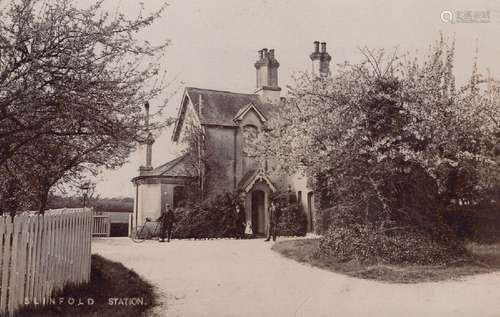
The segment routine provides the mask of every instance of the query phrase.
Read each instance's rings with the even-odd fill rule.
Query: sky
[[[456,59],[455,70],[458,83],[466,81],[471,72],[476,49],[478,49],[480,71],[490,70],[492,76],[500,78],[500,1],[488,0],[465,1],[461,0],[421,1],[397,0],[384,1],[378,0],[369,1],[359,0],[340,1],[312,0],[169,0],[167,11],[141,37],[154,43],[169,39],[170,43],[164,60],[168,80],[171,84],[165,94],[170,96],[164,116],[176,116],[183,90],[187,86],[250,93],[255,91],[255,70],[253,65],[257,58],[257,51],[263,48],[274,48],[279,62],[279,84],[283,89],[282,96],[286,96],[286,86],[293,84],[292,74],[299,71],[309,71],[311,67],[309,56],[313,48],[313,41],[327,42],[327,49],[332,58],[331,70],[335,73],[335,65],[348,61],[355,62],[361,59],[360,48],[383,49],[391,51],[396,47],[401,54],[407,52],[421,56],[428,52],[429,45],[438,40],[441,32],[456,39]],[[130,180],[138,174],[141,154],[137,151],[130,156],[128,163],[118,169],[104,171],[97,179],[96,192],[102,197],[133,197],[133,186]],[[171,132],[171,128],[164,130],[153,145],[153,166],[157,166],[176,157],[178,149],[170,140]],[[449,23],[450,16],[489,11],[489,23]],[[139,0],[108,0],[107,6],[128,15],[136,14],[139,7]],[[162,0],[148,0],[143,2],[146,10],[153,10],[161,6]],[[150,101],[153,107],[161,101]],[[90,0],[77,0],[83,4]]]

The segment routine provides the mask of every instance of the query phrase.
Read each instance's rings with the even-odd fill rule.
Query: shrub
[[[446,221],[454,231],[458,237],[465,239],[483,243],[496,242],[500,241],[500,213],[497,205],[483,202],[479,204],[463,205],[450,205],[446,210],[444,215]]]
[[[278,220],[277,227],[277,233],[281,236],[305,236],[307,232],[307,218],[303,210],[302,206],[298,203],[292,203],[285,206],[280,207]]]
[[[197,239],[210,238],[237,237],[239,221],[235,212],[236,206],[240,203],[237,194],[226,194],[217,196],[214,200],[205,202],[201,205],[195,204],[188,204],[175,210],[176,218],[173,235],[176,238],[193,238]],[[241,206],[241,212],[245,212]]]
[[[361,215],[346,208],[333,207],[329,210],[331,221],[330,227],[320,240],[317,256],[325,258],[332,258],[340,262],[354,261],[365,264],[443,264],[451,262],[466,256],[466,252],[463,244],[455,239],[451,231],[447,230],[446,226],[431,228],[419,228],[415,226],[396,227],[391,229],[382,229],[379,223],[364,222]]]
[[[209,215],[208,211],[197,205],[188,205],[188,206],[176,209],[175,212],[176,223],[175,221],[173,236],[176,238],[207,238],[209,234],[213,233],[212,226]]]
[[[173,234],[174,238],[193,238],[197,239],[210,238],[217,238],[238,237],[244,219],[239,219],[235,211],[238,204],[244,218],[244,209],[237,194],[226,193],[218,196],[214,199],[200,204],[188,204],[175,210],[176,216],[176,221]],[[307,218],[300,204],[289,201],[287,194],[273,197],[278,206],[278,213],[277,234],[283,236],[305,236],[307,229]]]

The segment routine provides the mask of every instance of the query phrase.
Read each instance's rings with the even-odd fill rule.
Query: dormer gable
[[[253,112],[258,118],[261,122],[263,125],[267,120],[267,119],[261,111],[252,103],[250,103],[239,110],[235,117],[234,116],[233,121],[237,124],[239,124],[249,113]]]

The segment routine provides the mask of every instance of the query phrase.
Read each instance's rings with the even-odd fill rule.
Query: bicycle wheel
[[[146,237],[145,236],[142,229],[143,229],[143,226],[139,226],[134,229],[131,235],[131,238],[134,242],[139,243],[144,242]]]

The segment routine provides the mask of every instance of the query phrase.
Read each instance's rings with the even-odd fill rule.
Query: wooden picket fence
[[[90,278],[91,248],[92,216],[91,209],[60,209],[47,211],[45,215],[25,214],[18,215],[13,218],[9,216],[0,216],[0,315],[14,315],[17,310],[27,303],[45,303],[56,292],[62,290],[65,285],[77,285],[89,282]]]
[[[95,237],[108,237],[110,236],[111,226],[110,216],[98,215],[94,215],[93,218],[93,223],[92,236]]]

